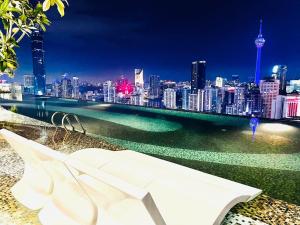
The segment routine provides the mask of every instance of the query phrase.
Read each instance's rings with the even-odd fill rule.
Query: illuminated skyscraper
[[[79,78],[77,77],[73,77],[72,84],[72,89],[73,87],[72,92],[72,98],[79,99]]]
[[[183,87],[182,94],[182,109],[184,110],[188,110],[189,108],[189,96],[191,91],[190,88],[186,87],[184,89]]]
[[[64,74],[62,77],[61,83],[62,91],[62,97],[65,98],[71,98],[72,96],[72,82],[67,76],[67,74]]]
[[[116,96],[116,89],[112,81],[106,81],[103,85],[104,102],[115,102]]]
[[[175,90],[171,88],[168,88],[164,90],[164,99],[163,97],[164,105],[165,107],[171,109],[176,109],[176,92]]]
[[[257,54],[256,65],[255,80],[255,84],[259,86],[261,74],[261,52],[263,45],[264,47],[265,39],[263,38],[262,31],[262,20],[260,20],[260,27],[258,36],[255,41],[255,44],[257,48]]]
[[[196,61],[192,63],[192,67],[191,82],[191,92],[192,94],[196,94],[198,93],[198,89],[204,89],[206,80],[206,61]]]
[[[280,84],[279,80],[269,78],[269,79],[260,81],[260,91],[263,101],[263,117],[267,118],[271,118],[272,106],[272,101],[276,99],[279,94],[279,88]]]
[[[144,78],[143,69],[135,69],[135,87],[143,88],[144,86]]]
[[[38,26],[32,33],[31,37],[32,47],[32,55],[33,65],[34,85],[34,94],[37,95],[45,95],[46,89],[46,78],[45,69],[44,62],[45,64],[44,55],[43,32]]]
[[[156,75],[151,75],[149,81],[150,79],[150,97],[154,98],[158,98],[160,95],[160,77]]]

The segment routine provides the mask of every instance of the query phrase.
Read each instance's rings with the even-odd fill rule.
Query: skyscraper
[[[286,78],[287,70],[287,66],[283,65],[275,65],[272,72],[273,72],[272,76],[276,79],[280,80],[280,84],[279,91],[281,95],[287,94],[286,93],[287,80]]]
[[[184,89],[183,87],[182,94],[182,109],[184,110],[188,110],[189,108],[189,96],[191,91],[190,88],[186,87]]]
[[[260,91],[263,101],[263,117],[267,118],[271,118],[272,106],[272,101],[276,99],[279,94],[279,87],[280,83],[279,80],[273,79],[269,79],[265,80],[261,80],[260,85]]]
[[[164,99],[163,97],[164,105],[165,107],[171,109],[176,109],[176,92],[175,90],[171,88],[168,88],[164,90]]]
[[[260,27],[258,36],[255,41],[255,44],[257,48],[257,54],[256,65],[255,80],[255,84],[259,86],[261,74],[261,55],[262,47],[264,46],[265,40],[263,37],[262,32],[262,20],[260,20]]]
[[[34,94],[37,95],[45,95],[46,91],[46,80],[45,67],[44,62],[45,64],[44,55],[43,32],[43,31],[36,25],[37,29],[36,29],[32,32],[31,39],[32,55],[33,65],[34,85]]]
[[[204,89],[206,80],[206,61],[196,61],[192,63],[192,67],[191,84],[191,92],[192,94],[196,94],[198,93],[198,89]]]
[[[73,87],[72,92],[72,98],[79,99],[79,78],[77,77],[73,77],[72,82],[72,89]]]
[[[151,75],[149,80],[150,86],[150,97],[153,98],[158,98],[160,95],[160,77],[156,75]]]
[[[108,81],[104,82],[103,86],[104,102],[115,102],[116,96],[116,89],[112,81]]]
[[[135,69],[135,87],[143,88],[144,86],[144,78],[143,69]]]
[[[64,74],[62,77],[61,83],[62,91],[62,97],[65,98],[71,98],[72,96],[72,84],[71,80],[67,77],[67,74]]]

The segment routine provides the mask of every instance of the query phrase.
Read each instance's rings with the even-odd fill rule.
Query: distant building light
[[[279,67],[278,65],[275,65],[272,70],[273,73],[276,74],[278,73]]]

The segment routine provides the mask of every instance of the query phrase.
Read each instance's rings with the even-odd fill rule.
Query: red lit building
[[[133,93],[133,86],[128,80],[128,79],[122,76],[121,79],[117,80],[116,86],[116,90],[117,94],[129,95]]]
[[[300,96],[294,95],[290,95],[292,96],[285,96],[284,99],[283,113],[283,117],[286,118],[300,117]]]

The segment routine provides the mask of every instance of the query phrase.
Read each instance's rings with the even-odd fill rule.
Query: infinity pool
[[[18,113],[49,122],[52,114],[57,111],[77,114],[90,135],[130,149],[148,154],[200,170],[206,172],[263,189],[270,196],[300,205],[300,129],[298,123],[279,123],[267,121],[261,121],[254,140],[249,125],[249,118],[244,118],[194,113],[129,106],[91,103],[80,103],[70,100],[46,99],[41,99],[34,101],[30,100],[21,102],[6,102],[1,99],[1,105],[6,108],[16,105]]]

